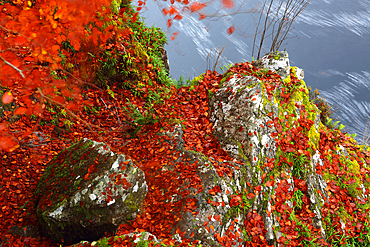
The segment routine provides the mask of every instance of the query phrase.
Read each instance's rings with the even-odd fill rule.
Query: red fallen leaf
[[[21,115],[25,113],[26,113],[27,109],[28,108],[22,107],[17,108],[14,112],[14,115]]]
[[[4,122],[2,123],[0,123],[0,131],[1,131],[7,128],[7,124]]]
[[[303,180],[298,183],[298,184],[300,187],[304,187],[306,184],[307,183]]]
[[[11,149],[17,145],[17,143],[9,137],[1,137],[0,140],[0,150],[7,150]]]
[[[27,39],[26,38],[22,36],[18,36],[14,41],[13,43],[14,45],[18,45],[20,46],[26,43],[27,41]]]
[[[198,2],[194,2],[190,7],[191,12],[195,12],[200,10],[204,8],[205,6],[206,8],[206,4]]]
[[[139,13],[137,11],[131,18],[132,23],[133,23],[137,21],[137,17]]]
[[[245,196],[249,199],[251,199],[255,197],[255,194],[251,193],[250,193]]]
[[[255,187],[255,189],[257,192],[261,191],[261,187],[262,189],[261,185],[259,185]]]
[[[42,112],[42,105],[41,107],[40,103],[36,103],[36,104],[33,109],[33,114],[38,115],[40,115]]]
[[[205,19],[206,16],[200,13],[199,12],[200,17],[199,15],[199,20],[201,20]]]
[[[170,15],[173,15],[178,14],[178,11],[176,10],[177,9],[172,6],[171,5],[168,11]]]
[[[269,180],[271,181],[266,182],[266,186],[269,187],[273,186],[274,185],[274,181],[273,180]]]
[[[2,98],[2,102],[5,104],[11,103],[12,102],[14,98],[11,92],[5,92]]]
[[[224,7],[229,8],[233,8],[234,7],[234,3],[233,0],[222,0],[222,3]]]
[[[107,196],[108,203],[113,201],[114,200],[112,196],[108,195]]]
[[[24,58],[21,60],[28,62],[34,61],[35,59],[35,58],[28,56]]]
[[[229,204],[231,207],[239,205],[242,201],[242,199],[240,195],[232,195],[232,197]]]

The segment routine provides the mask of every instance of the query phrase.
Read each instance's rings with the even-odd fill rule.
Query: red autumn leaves
[[[162,10],[162,14],[166,16],[167,14],[171,17],[167,20],[166,26],[167,24],[167,28],[171,28],[173,20],[180,20],[184,17],[179,13],[182,11],[187,11],[191,13],[198,13],[199,15],[199,20],[201,20],[205,19],[208,15],[205,13],[201,13],[200,11],[207,7],[208,3],[204,3],[197,1],[195,1],[189,4],[188,0],[183,1],[183,4],[187,5],[180,11],[178,10],[179,9],[175,7],[174,8],[175,0],[171,0],[171,6],[167,8],[163,8]],[[235,5],[233,0],[222,0],[221,2],[223,7],[226,8],[230,9],[234,8]],[[226,31],[228,35],[231,35],[235,30],[234,24],[233,26],[232,24]],[[177,36],[172,35],[170,40],[174,40]],[[181,0],[176,0],[176,2],[181,2]]]
[[[12,90],[4,93],[1,100],[5,105],[15,100],[18,106],[7,118],[25,114],[39,116],[43,111],[45,99],[69,110],[76,109],[84,104],[89,104],[79,97],[79,89],[75,79],[59,80],[52,76],[50,71],[66,69],[62,63],[62,56],[65,63],[70,65],[79,63],[79,66],[73,66],[77,69],[67,68],[73,77],[84,73],[87,77],[92,77],[89,71],[82,71],[84,61],[87,61],[89,56],[86,51],[99,51],[98,43],[104,43],[114,34],[118,35],[125,30],[120,30],[113,25],[109,25],[110,32],[106,32],[100,27],[104,25],[103,16],[107,24],[111,17],[110,8],[106,8],[99,18],[96,13],[102,9],[102,5],[109,5],[111,1],[99,0],[87,2],[81,1],[38,1],[36,5],[31,1],[24,1],[9,1],[0,5],[0,17],[2,21],[0,45],[2,51],[0,62],[0,80],[3,87],[7,87]],[[4,134],[7,130],[3,128],[0,137],[0,150],[14,148],[9,140],[15,140],[14,134]],[[79,51],[77,57],[65,50],[59,50],[67,39],[72,50]],[[72,102],[66,102],[65,98],[69,96],[75,97],[79,104]],[[88,22],[94,23],[95,29],[90,25],[91,33],[85,28]],[[90,48],[80,52],[81,46]],[[73,92],[68,96],[65,92]],[[64,98],[58,94],[62,92]],[[81,82],[81,77],[76,79]]]

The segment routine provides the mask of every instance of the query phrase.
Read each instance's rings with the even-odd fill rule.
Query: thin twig
[[[22,71],[23,70],[18,69],[18,68],[9,62],[7,61],[0,55],[0,59],[5,63],[10,66],[18,72],[22,77],[23,78],[25,79],[25,77]]]
[[[224,52],[225,46],[225,44],[219,53],[217,48],[218,55],[215,63],[213,67],[213,71],[215,71],[217,66],[219,62],[219,59],[223,52]]]
[[[263,7],[260,13],[259,21],[255,29],[255,35],[253,43],[252,55],[254,55],[255,44],[256,40],[256,36],[261,33],[260,43],[259,46],[257,59],[259,60],[264,40],[271,35],[271,43],[270,52],[278,51],[285,40],[289,38],[287,36],[289,32],[293,29],[292,26],[297,17],[308,5],[312,0],[280,0],[278,3],[276,8],[272,7],[274,0],[270,0],[269,8],[265,14],[264,12],[267,1],[265,0],[263,3]],[[263,14],[267,15],[264,21],[262,34],[259,30],[261,19]],[[272,31],[270,35],[266,35],[267,30],[272,26]],[[275,14],[273,16],[272,10],[274,9]],[[276,26],[276,32],[274,31]]]
[[[77,81],[83,84],[89,85],[90,86],[95,87],[95,88],[100,90],[102,91],[104,90],[94,84],[84,81],[76,77],[76,76],[62,68],[58,68],[60,67],[56,68],[58,69],[69,75],[75,79]]]

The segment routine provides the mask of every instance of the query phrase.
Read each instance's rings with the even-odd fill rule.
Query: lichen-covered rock
[[[41,231],[56,242],[63,242],[69,244],[77,243],[82,240],[93,241],[102,237],[105,232],[114,233],[120,225],[135,218],[139,212],[147,191],[144,173],[135,166],[125,155],[113,153],[105,144],[84,139],[58,154],[55,158],[50,161],[36,189],[35,194],[37,201],[37,213],[38,221]]]
[[[248,212],[256,212],[263,217],[265,225],[267,242],[273,244],[282,234],[278,231],[279,223],[271,208],[275,204],[272,198],[276,197],[274,191],[277,187],[266,186],[265,175],[276,172],[263,166],[266,161],[277,160],[283,152],[274,138],[283,132],[278,124],[281,117],[300,119],[300,108],[304,105],[309,106],[308,97],[304,83],[300,87],[302,92],[290,101],[287,108],[283,108],[277,93],[280,88],[276,88],[273,97],[268,95],[264,83],[254,76],[244,76],[239,78],[231,78],[219,89],[210,102],[211,112],[210,119],[214,124],[214,134],[220,142],[221,147],[237,160],[246,164],[247,180],[254,187],[258,187],[261,191],[255,191],[255,199],[251,202]],[[265,68],[278,72],[285,80],[290,77],[290,69],[288,55],[285,51],[284,53],[267,55],[258,62]],[[306,161],[309,171],[305,178],[309,190],[308,194],[312,202],[324,201],[322,197],[314,193],[314,189],[324,191],[325,187],[325,182],[322,177],[315,173],[313,167],[313,162]],[[293,174],[293,167],[283,169],[288,176],[286,185],[288,191],[294,191]],[[313,107],[315,114],[308,120],[314,123],[309,131],[314,132],[319,128],[319,111]],[[311,140],[302,134],[303,140],[293,140],[297,144],[301,145],[306,151],[309,147],[308,143],[317,143],[314,135]],[[311,207],[315,213],[314,217],[317,221],[316,226],[321,226],[321,216],[317,203]],[[293,152],[292,146],[284,150],[284,152]],[[280,183],[280,178],[273,178],[275,184]],[[288,207],[293,208],[293,202],[288,202]],[[297,127],[298,122],[291,123]]]
[[[247,189],[246,178],[246,171],[242,165],[232,162],[220,161],[207,157],[201,153],[184,149],[183,131],[181,125],[177,125],[173,132],[166,132],[165,134],[170,137],[176,137],[176,144],[175,149],[180,152],[179,157],[174,163],[189,162],[189,166],[196,164],[197,175],[200,179],[202,187],[202,191],[189,187],[190,193],[186,200],[194,203],[191,208],[184,207],[181,212],[181,219],[173,229],[178,229],[185,233],[184,237],[189,239],[198,240],[204,246],[222,246],[214,235],[209,232],[210,227],[221,238],[230,239],[229,237],[238,234],[239,238],[243,243],[243,233],[240,233],[243,222],[243,218],[237,207],[234,207],[237,200],[231,193],[235,189],[241,191]],[[181,200],[181,195],[173,195],[173,201]],[[223,171],[227,171],[230,176],[223,176]],[[163,170],[170,169],[164,165]],[[188,209],[198,213],[192,214]],[[177,240],[181,243],[181,238]]]
[[[217,138],[221,146],[230,156],[243,163],[246,169],[246,180],[254,190],[248,207],[244,207],[244,215],[238,215],[238,220],[247,218],[249,213],[255,212],[263,218],[266,232],[264,236],[268,244],[277,246],[278,243],[293,242],[297,237],[298,233],[296,227],[310,225],[310,233],[318,239],[326,239],[326,232],[323,221],[324,215],[328,209],[323,209],[323,205],[329,206],[327,177],[334,178],[328,173],[324,173],[324,162],[335,159],[334,155],[322,150],[322,142],[325,136],[320,134],[323,130],[323,126],[320,120],[320,113],[316,106],[309,101],[308,90],[303,80],[303,70],[289,67],[288,53],[278,53],[268,54],[256,63],[266,68],[275,71],[282,77],[280,82],[271,90],[271,83],[257,79],[259,71],[251,71],[251,75],[235,75],[229,78],[210,100],[210,119],[214,127],[213,133]],[[357,189],[357,198],[368,197],[364,186],[365,176],[358,180]],[[348,157],[344,146],[338,145],[337,154],[342,157]],[[353,170],[359,176],[360,165],[354,166]],[[343,229],[347,219],[343,218],[340,220]],[[296,234],[286,238],[285,234],[290,231]],[[235,180],[230,183],[235,187],[240,181]],[[326,221],[326,230],[331,228]],[[243,225],[244,231],[248,226]],[[345,184],[343,188],[349,187]],[[306,209],[301,207],[307,205]]]
[[[202,133],[213,134],[217,143],[206,143],[215,148],[210,150],[194,148],[195,142],[189,141],[188,135],[193,135],[186,127],[188,123],[179,123],[166,132],[155,132],[150,135],[160,135],[160,141],[153,143],[161,152],[167,149],[168,157],[150,172],[156,172],[169,180],[151,180],[150,173],[147,173],[148,182],[156,186],[150,186],[165,204],[172,204],[164,209],[168,216],[176,215],[175,221],[165,236],[173,235],[171,243],[181,244],[196,243],[205,246],[295,246],[315,244],[319,245],[337,241],[334,236],[351,229],[350,234],[366,230],[368,219],[370,205],[368,198],[370,185],[368,165],[370,154],[364,155],[360,148],[351,144],[352,138],[336,129],[328,129],[320,121],[320,111],[309,99],[309,92],[303,80],[303,70],[289,67],[288,53],[273,53],[252,64],[248,63],[237,64],[229,69],[222,80],[218,77],[219,87],[214,93],[208,104],[209,110],[205,110],[204,115],[209,117],[211,127]],[[68,203],[61,198],[48,212],[48,217],[54,220],[63,205],[75,205],[76,194],[70,194]],[[48,205],[53,194],[48,191],[38,205],[38,209],[44,205]],[[150,154],[142,160],[157,163]],[[50,165],[47,174],[60,172]],[[123,145],[134,145],[134,140],[129,140]],[[167,183],[171,179],[175,180],[176,186]],[[206,76],[199,80],[203,87],[208,85],[202,81]],[[209,156],[193,150],[204,150]],[[67,178],[60,175],[59,184]],[[46,186],[46,191],[53,185],[49,182]],[[63,160],[68,152],[60,154]],[[68,185],[77,178],[74,173],[74,179],[68,181]],[[144,169],[148,164],[140,163]],[[84,187],[91,188],[85,182]],[[86,176],[86,172],[80,176]],[[46,181],[47,175],[42,181]]]
[[[130,244],[127,243],[136,243],[138,247],[139,246],[145,245],[146,247],[149,242],[159,246],[159,242],[156,237],[156,236],[147,232],[142,232],[140,233],[132,233],[126,234],[119,236],[115,236],[114,238],[116,242],[119,238],[120,240],[120,246],[125,246]],[[108,238],[101,238],[101,239],[91,242],[91,243],[87,241],[81,241],[80,243],[72,245],[71,247],[75,247],[76,246],[80,247],[85,246],[98,246],[96,247],[105,246],[109,246],[108,243],[109,242]],[[127,241],[125,244],[125,240]]]
[[[283,79],[290,75],[290,63],[288,55],[289,54],[285,51],[281,52],[276,52],[270,53],[264,56],[259,60],[255,62],[255,66],[259,68],[266,68],[271,70],[274,71],[280,75]]]
[[[210,119],[213,124],[213,133],[220,145],[234,160],[233,162],[219,161],[194,151],[187,150],[183,147],[182,130],[181,126],[177,126],[173,132],[165,134],[177,137],[176,150],[183,150],[177,163],[186,160],[197,165],[197,175],[201,181],[203,191],[193,191],[188,199],[194,199],[192,213],[184,209],[181,213],[182,218],[177,225],[181,232],[186,232],[184,237],[199,241],[205,246],[244,246],[249,243],[276,246],[289,243],[293,246],[299,244],[298,238],[303,234],[310,236],[317,241],[326,239],[328,230],[332,227],[328,215],[331,199],[328,187],[333,191],[339,188],[329,184],[327,178],[334,179],[333,174],[322,171],[328,168],[328,160],[349,156],[345,147],[338,145],[336,153],[328,153],[322,143],[325,139],[324,127],[320,121],[320,113],[316,106],[309,101],[308,90],[303,80],[303,72],[297,68],[289,68],[288,72],[282,74],[282,65],[271,69],[280,71],[283,77],[272,87],[270,82],[258,79],[260,71],[251,71],[249,75],[234,74],[228,78],[210,100]],[[361,200],[367,196],[368,190],[364,185],[365,175],[360,179],[351,182],[351,190],[348,195]],[[357,163],[348,168],[359,177],[360,167]],[[284,52],[282,56],[275,55],[269,58],[288,61],[288,55]],[[343,216],[339,221],[343,230],[349,219]],[[274,66],[274,60],[264,66]],[[178,195],[173,195],[173,200],[179,200]]]

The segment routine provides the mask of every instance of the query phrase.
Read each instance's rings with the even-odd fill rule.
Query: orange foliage
[[[61,105],[65,104],[64,98],[57,95],[58,91],[67,92],[76,92],[70,95],[78,100],[82,100],[78,93],[80,84],[78,80],[81,74],[90,73],[90,79],[92,71],[81,71],[72,64],[81,64],[80,68],[90,67],[81,65],[88,60],[88,52],[100,50],[102,44],[104,45],[109,38],[120,33],[124,33],[127,30],[119,30],[113,25],[103,28],[103,24],[111,19],[111,8],[101,8],[110,4],[109,0],[84,1],[66,0],[41,0],[36,2],[26,1],[16,1],[17,5],[6,3],[0,6],[0,50],[5,51],[0,54],[0,79],[1,85],[11,88],[13,94],[5,93],[2,98],[3,103],[8,104],[15,98],[17,103],[23,107],[14,113],[19,114],[41,114],[45,100],[54,101]],[[69,79],[61,83],[50,74],[50,69],[73,74]],[[0,132],[0,143],[5,142],[0,146],[0,150],[6,147],[9,149],[12,137],[7,134],[6,129]],[[69,43],[71,52],[61,48]],[[70,104],[68,109],[75,109],[77,105]],[[62,62],[70,64],[70,67],[65,67]],[[73,50],[79,52],[75,56]],[[63,61],[60,54],[63,54]]]
[[[233,8],[234,6],[234,1],[232,0],[222,0],[222,3],[224,7],[229,8]]]
[[[206,4],[198,2],[195,2],[191,4],[190,9],[191,12],[196,12],[204,8],[205,6],[206,8]]]
[[[233,26],[229,27],[227,30],[227,34],[230,35],[235,31],[235,27]]]

